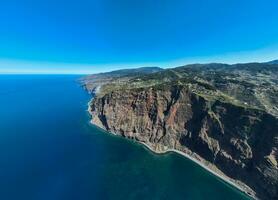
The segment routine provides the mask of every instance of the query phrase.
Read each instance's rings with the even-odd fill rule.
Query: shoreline
[[[156,154],[164,154],[172,152],[176,153],[188,159],[204,169],[210,173],[223,181],[231,186],[235,188],[249,197],[256,200],[258,199],[255,194],[255,192],[251,189],[250,189],[244,188],[249,186],[245,185],[244,187],[235,182],[235,180],[228,177],[228,176],[220,174],[215,171],[205,164],[188,154],[184,152],[174,149],[169,149],[159,152],[155,150],[149,145],[146,143],[137,140],[133,140],[135,141],[142,145],[152,152]],[[91,124],[101,129],[107,133],[109,133],[113,135],[120,136],[115,133],[107,131],[103,127],[93,123],[92,119],[90,119],[90,124]],[[88,103],[88,108],[87,110],[90,116],[92,117],[93,114],[90,109],[90,105],[93,99],[91,99]]]
[[[145,143],[140,141],[136,141],[146,147],[149,150],[157,154],[164,154],[173,152],[182,156],[190,160],[196,164],[220,179],[231,186],[236,188],[249,197],[250,197],[257,200],[258,199],[255,195],[254,193],[248,192],[249,191],[245,188],[244,188],[235,182],[231,180],[234,180],[228,177],[229,176],[224,176],[220,174],[213,170],[203,163],[195,158],[184,152],[174,149],[168,149],[162,152],[158,152],[153,149],[152,147]],[[94,124],[91,122],[92,124],[97,126],[98,125]],[[114,135],[116,135],[115,133]]]

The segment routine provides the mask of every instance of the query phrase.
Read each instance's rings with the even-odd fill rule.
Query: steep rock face
[[[154,151],[162,152],[168,149],[174,149],[182,151],[197,158],[204,163],[215,166],[215,170],[220,170],[227,176],[235,180],[238,180],[253,189],[259,198],[266,199],[278,199],[278,119],[263,111],[237,106],[232,104],[206,98],[195,93],[186,87],[176,85],[161,89],[157,88],[137,89],[122,91],[114,91],[99,97],[94,98],[90,105],[90,109],[93,123],[109,131],[144,143],[151,147]]]

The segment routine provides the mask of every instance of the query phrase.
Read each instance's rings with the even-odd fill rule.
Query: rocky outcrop
[[[257,197],[263,199],[278,199],[278,119],[274,116],[262,110],[250,108],[206,97],[195,93],[187,87],[179,85],[171,85],[163,88],[156,87],[152,87],[141,89],[117,90],[109,92],[102,96],[97,96],[91,101],[90,108],[93,123],[109,131],[119,135],[145,143],[157,152],[163,152],[169,149],[175,149],[186,153],[196,158],[218,173],[222,173],[232,179],[242,187],[248,186],[255,192]]]

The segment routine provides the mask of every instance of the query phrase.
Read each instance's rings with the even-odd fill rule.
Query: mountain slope
[[[269,62],[267,63],[269,64],[278,64],[278,60],[274,60]]]
[[[278,199],[278,193],[278,121],[277,117],[278,87],[278,66],[273,64],[257,63],[230,65],[213,63],[204,65],[198,64],[190,65],[164,70],[149,74],[143,74],[127,77],[118,77],[117,81],[101,84],[100,91],[90,103],[90,112],[92,116],[92,123],[116,134],[145,143],[156,152],[162,152],[172,149],[178,150],[197,159],[211,169],[234,182],[246,191],[262,199]]]
[[[82,78],[81,81],[85,87],[88,91],[92,91],[96,89],[98,87],[106,84],[113,83],[117,83],[120,81],[125,81],[125,82],[133,77],[137,77],[136,76],[149,74],[161,71],[164,69],[157,67],[140,67],[142,68],[128,69],[116,70],[114,71],[96,74],[90,75]]]

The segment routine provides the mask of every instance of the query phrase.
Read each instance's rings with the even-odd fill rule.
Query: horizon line
[[[202,56],[176,59],[172,60],[156,62],[139,62],[97,63],[74,63],[58,62],[31,60],[25,60],[4,58],[0,59],[0,74],[41,74],[61,74],[84,75],[93,74],[106,72],[118,70],[123,69],[130,69],[144,67],[149,67],[172,68],[193,64],[205,64],[216,63],[229,64],[258,63],[269,62],[278,59],[278,45],[273,45],[266,48],[251,51],[239,52],[232,52],[220,55]]]
[[[276,60],[276,59],[272,60],[260,61],[240,62],[231,63],[223,62],[195,62],[182,64],[173,66],[174,67],[164,67],[156,65],[151,66],[145,65],[128,65],[121,67],[117,67],[114,69],[109,69],[104,71],[94,70],[89,70],[86,72],[69,70],[65,70],[61,71],[62,70],[58,70],[40,71],[42,70],[32,71],[1,71],[0,69],[0,75],[87,75],[94,74],[103,73],[120,70],[129,69],[134,69],[146,67],[146,68],[151,67],[156,67],[164,69],[168,69],[180,67],[190,65],[197,65],[216,64],[221,64],[234,65],[239,64],[258,63],[265,63],[270,62]],[[113,65],[109,65],[107,66],[113,67]],[[79,66],[82,67],[82,65]]]
[[[1,72],[1,69],[0,71],[0,75],[89,75],[94,74],[103,73],[120,70],[129,69],[134,69],[146,67],[146,68],[151,67],[157,67],[163,69],[168,69],[180,67],[190,65],[197,65],[216,64],[222,64],[233,65],[240,64],[259,63],[267,63],[273,61],[278,60],[278,59],[274,59],[272,60],[260,61],[240,62],[231,63],[221,62],[197,62],[187,63],[170,67],[163,67],[155,65],[151,66],[145,66],[147,65],[139,66],[141,65],[137,66],[127,65],[127,67],[121,67],[113,69],[110,69],[106,71],[90,70],[88,72],[74,71],[71,70],[67,71],[68,70],[62,71],[50,71],[52,70],[46,71],[33,71],[35,72],[29,71],[22,71],[8,72],[10,71],[5,72]],[[114,65],[108,65],[112,67]]]

